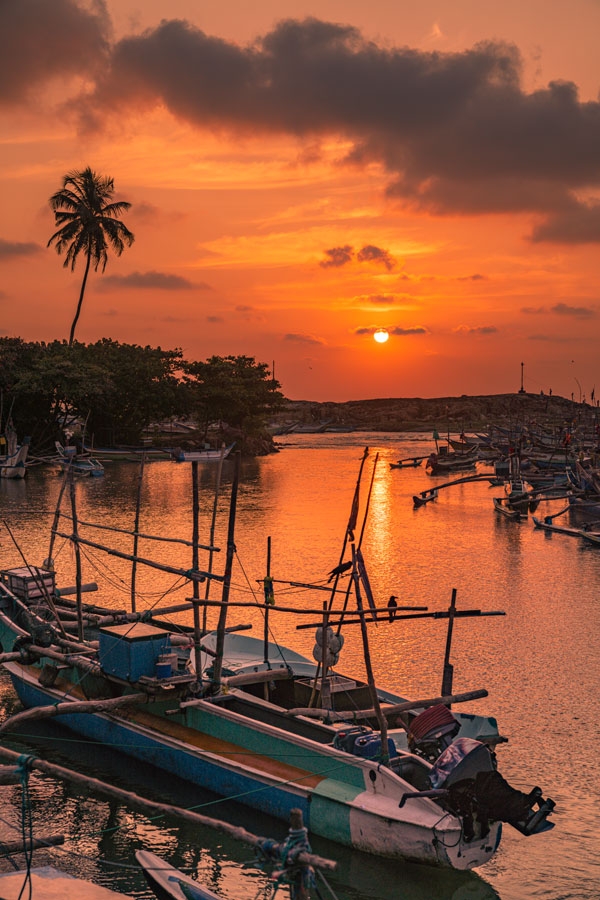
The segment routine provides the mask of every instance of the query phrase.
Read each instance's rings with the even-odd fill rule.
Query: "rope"
[[[33,821],[31,801],[29,787],[29,776],[35,756],[23,754],[17,759],[17,770],[19,774],[22,790],[21,817],[21,829],[26,867],[26,875],[17,900],[20,900],[24,895],[25,890],[28,885],[28,898],[31,900],[32,894],[31,867],[33,856]],[[29,840],[29,848],[26,847]]]

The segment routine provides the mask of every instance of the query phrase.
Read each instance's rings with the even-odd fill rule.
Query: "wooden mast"
[[[216,689],[220,685],[222,669],[226,621],[231,579],[233,559],[236,550],[234,541],[236,510],[240,471],[240,454],[238,450],[234,456],[234,471],[231,492],[227,542],[227,550],[225,570],[223,579],[222,598],[222,605],[218,621],[213,670],[213,681]]]

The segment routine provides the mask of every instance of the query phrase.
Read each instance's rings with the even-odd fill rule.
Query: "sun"
[[[386,329],[380,328],[375,331],[373,336],[375,341],[379,343],[384,343],[388,341],[389,337],[389,333]]]

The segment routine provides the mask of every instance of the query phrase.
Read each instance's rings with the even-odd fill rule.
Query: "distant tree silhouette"
[[[70,267],[73,272],[79,254],[85,255],[86,263],[75,316],[70,330],[69,347],[73,344],[75,330],[80,314],[90,267],[93,263],[96,272],[101,265],[103,273],[107,263],[109,246],[119,257],[126,246],[131,246],[135,237],[118,218],[131,207],[131,203],[123,201],[113,202],[114,182],[112,178],[100,175],[88,167],[81,171],[74,171],[64,176],[62,188],[50,197],[49,202],[55,217],[55,224],[59,227],[49,240],[47,246],[54,244],[58,254],[66,253],[64,267]]]

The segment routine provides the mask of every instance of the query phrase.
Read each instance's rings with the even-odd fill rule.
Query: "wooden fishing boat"
[[[308,839],[308,830],[304,827],[300,810],[293,810],[291,820],[291,826],[284,841],[280,842],[249,835],[255,848],[255,863],[257,868],[267,873],[274,886],[273,897],[280,885],[285,885],[289,892],[290,900],[309,900],[309,896],[315,896],[319,899],[323,896],[317,886],[317,875],[333,900],[337,899],[322,870],[334,868],[336,864],[332,861],[313,855]],[[217,895],[196,880],[185,874],[150,851],[143,850],[136,852],[136,858],[152,891],[159,900],[222,900]]]
[[[514,508],[509,505],[507,497],[495,497],[493,500],[494,509],[501,514],[506,517],[513,520],[518,521],[527,517],[527,512],[518,508]]]
[[[406,468],[417,467],[421,465],[423,460],[427,458],[426,456],[419,456],[415,457],[411,457],[399,460],[395,463],[390,463],[390,469],[401,468]]]
[[[235,445],[235,441],[227,446],[224,445],[220,448],[209,448],[194,450],[187,450],[177,449],[172,452],[172,457],[178,462],[195,462],[218,461],[221,459],[226,459],[231,453]]]
[[[478,450],[477,446],[473,446],[463,452],[450,452],[446,446],[439,447],[439,452],[432,452],[427,459],[426,468],[433,476],[475,467],[478,458],[477,454]]]
[[[136,851],[136,858],[142,870],[150,888],[159,900],[221,900],[223,899],[179,870],[172,866],[149,850]]]
[[[600,531],[595,531],[591,528],[569,526],[554,522],[552,516],[548,516],[543,519],[533,516],[533,521],[535,527],[546,531],[571,536],[576,537],[597,545],[600,544]]]
[[[14,479],[21,479],[25,477],[27,471],[26,466],[30,443],[29,437],[24,438],[20,445],[17,440],[17,434],[9,418],[4,434],[0,438],[0,477]]]
[[[64,447],[58,440],[55,444],[58,454],[58,461],[63,469],[70,468],[73,473],[78,475],[98,477],[104,475],[105,470],[103,465],[98,459],[83,452],[78,454],[76,447]]]
[[[58,716],[69,729],[181,778],[286,821],[299,808],[311,833],[377,856],[408,859],[459,869],[476,868],[491,859],[499,845],[502,820],[528,835],[546,829],[553,804],[536,789],[528,794],[512,789],[497,772],[491,749],[500,739],[494,718],[449,712],[448,706],[486,695],[485,690],[452,696],[445,660],[442,696],[412,701],[380,688],[373,681],[366,625],[371,620],[390,627],[404,618],[447,618],[449,627],[457,616],[499,614],[480,610],[456,610],[454,600],[447,613],[398,609],[395,618],[375,605],[359,543],[356,538],[360,473],[339,564],[331,571],[330,610],[297,610],[298,614],[318,616],[317,620],[297,626],[317,631],[314,662],[277,644],[238,636],[243,624],[226,626],[226,612],[237,605],[230,598],[239,461],[236,453],[229,512],[227,552],[222,575],[199,566],[197,537],[194,542],[192,568],[186,570],[105,548],[111,554],[188,578],[195,596],[172,611],[193,611],[194,627],[152,623],[145,614],[84,607],[79,583],[75,612],[54,584],[54,573],[48,569],[8,570],[0,584],[0,658],[26,711],[0,725],[2,733],[35,716]],[[368,679],[364,683],[335,669],[344,638],[338,627],[361,626]],[[220,627],[210,635],[200,633],[198,612],[202,604],[220,609]],[[200,600],[196,586],[206,578],[222,586],[221,600]],[[99,545],[81,536],[73,515],[70,536],[55,527],[55,535],[72,539],[75,548]],[[268,574],[265,580],[265,617],[291,611],[273,605]],[[339,577],[351,573],[346,604],[336,611]],[[197,491],[198,466],[192,465],[194,495]],[[353,591],[356,608],[347,605]]]

